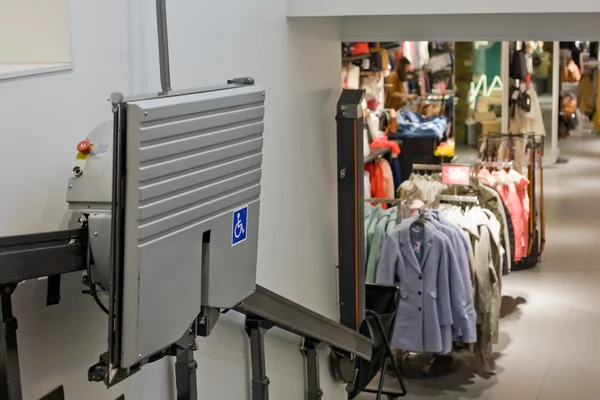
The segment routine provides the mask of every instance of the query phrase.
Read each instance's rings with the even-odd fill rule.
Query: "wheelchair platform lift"
[[[12,311],[11,295],[20,282],[47,277],[47,306],[60,303],[61,274],[81,272],[85,291],[108,316],[108,349],[88,371],[88,379],[112,387],[140,370],[147,364],[169,356],[175,357],[177,400],[197,400],[198,396],[195,353],[197,337],[209,336],[222,312],[233,310],[247,315],[245,327],[251,344],[253,400],[267,400],[269,396],[264,349],[264,334],[275,326],[302,337],[306,372],[306,397],[311,400],[321,399],[323,395],[319,383],[318,348],[328,345],[336,359],[352,366],[357,359],[371,360],[372,340],[353,330],[255,284],[261,183],[265,91],[250,78],[231,79],[225,85],[185,91],[172,91],[170,85],[165,1],[157,0],[158,31],[162,92],[143,96],[126,97],[116,92],[111,97],[113,119],[100,125],[78,143],[75,163],[68,181],[66,198],[71,216],[69,230],[0,238],[0,400],[22,400],[17,338],[18,322]],[[42,399],[47,400],[64,400],[64,388],[58,387]]]
[[[278,327],[304,337],[307,372],[307,397],[321,399],[316,348],[327,344],[341,357],[370,359],[372,342],[363,335],[256,285],[256,266],[264,104],[264,90],[247,77],[225,85],[192,91],[164,93],[127,99],[117,93],[112,96],[114,121],[99,126],[76,146],[79,150],[67,187],[67,199],[72,216],[72,230],[0,238],[0,323],[4,334],[0,338],[0,399],[21,400],[16,333],[17,321],[12,314],[11,295],[19,283],[28,279],[48,277],[47,305],[60,302],[60,274],[82,271],[88,291],[109,316],[109,348],[88,372],[89,380],[103,382],[110,387],[129,377],[149,363],[167,356],[176,356],[176,382],[179,399],[197,400],[196,362],[193,358],[196,337],[209,335],[222,310],[235,310],[246,314],[246,327],[252,348],[253,400],[268,399],[268,380],[265,367],[263,337],[269,328]],[[108,302],[106,307],[100,297],[107,294]]]

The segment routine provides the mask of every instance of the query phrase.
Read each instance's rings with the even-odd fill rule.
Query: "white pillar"
[[[545,163],[551,165],[555,163],[559,156],[558,138],[559,130],[559,113],[560,107],[559,103],[560,83],[560,43],[556,40],[553,44],[552,75],[552,126],[550,139],[547,136],[546,140],[550,140],[550,153],[545,156],[546,160]]]
[[[510,60],[509,41],[503,41],[501,49],[501,78],[503,86],[502,99],[502,108],[501,125],[501,129],[503,133],[507,133],[509,128],[509,114],[510,110],[509,105],[510,77],[509,73],[510,65]]]

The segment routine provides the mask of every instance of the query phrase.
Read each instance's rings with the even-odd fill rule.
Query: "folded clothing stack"
[[[442,139],[446,131],[448,124],[448,120],[445,116],[441,116],[426,118],[422,117],[421,115],[409,110],[403,110],[397,113],[398,130],[394,133],[389,131],[388,137],[391,139],[416,138],[433,138]]]

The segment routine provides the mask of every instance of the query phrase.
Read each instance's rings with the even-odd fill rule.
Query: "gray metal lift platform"
[[[306,364],[306,396],[311,400],[323,398],[319,380],[317,348],[329,345],[335,358],[353,366],[355,357],[370,360],[372,344],[368,338],[256,284],[257,255],[265,104],[265,91],[250,78],[231,79],[226,85],[183,91],[172,91],[170,85],[165,0],[157,0],[157,8],[162,91],[151,95],[126,98],[118,93],[111,95],[113,119],[100,125],[78,144],[76,158],[68,184],[66,197],[72,218],[70,230],[0,238],[0,400],[22,400],[17,340],[18,321],[12,312],[11,296],[18,284],[26,280],[47,277],[47,306],[60,303],[61,274],[81,272],[86,291],[108,316],[108,349],[88,371],[88,380],[102,382],[110,387],[131,376],[147,364],[168,356],[175,357],[178,400],[197,400],[198,396],[195,355],[197,336],[208,336],[222,312],[233,310],[246,314],[246,328],[251,344],[253,400],[268,400],[268,383],[263,344],[264,334],[275,326],[302,337]],[[47,400],[64,399],[64,390],[60,387],[43,398]]]

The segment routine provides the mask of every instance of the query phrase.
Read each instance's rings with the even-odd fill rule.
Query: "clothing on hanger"
[[[477,319],[477,341],[474,350],[477,359],[485,371],[489,373],[495,373],[491,359],[492,345],[498,342],[499,323],[501,300],[501,270],[502,266],[501,255],[503,251],[499,238],[500,232],[500,223],[490,211],[478,206],[465,209],[455,205],[443,204],[439,208],[447,218],[461,226],[467,241],[468,258],[471,272],[474,303]]]
[[[360,89],[360,67],[353,64],[348,64],[344,66],[342,71],[343,87],[347,89]]]
[[[392,343],[394,347],[408,351],[434,353],[449,353],[454,345],[473,352],[485,371],[495,374],[490,347],[498,341],[501,298],[501,277],[508,251],[505,247],[506,225],[499,211],[499,194],[494,195],[493,190],[476,183],[471,187],[456,187],[459,192],[467,191],[485,194],[486,202],[479,204],[493,205],[494,211],[483,207],[470,205],[465,208],[451,204],[440,204],[439,209],[427,210],[416,208],[418,200],[405,201],[403,207],[410,206],[413,216],[404,220],[387,236],[377,268],[376,283],[399,285],[400,297],[396,327]],[[401,190],[407,199],[423,189],[418,187],[416,180],[428,178],[420,177],[402,184]]]
[[[365,165],[365,171],[369,172],[371,191],[371,198],[387,198],[386,195],[386,178],[383,171],[382,164],[378,162],[369,163]],[[382,206],[385,210],[387,208],[387,204],[382,204]],[[393,181],[392,184],[393,187]]]
[[[580,111],[585,115],[592,118],[594,113],[595,107],[595,91],[591,74],[589,73],[584,73],[579,83],[577,90],[577,99],[576,104]]]
[[[528,74],[524,50],[514,51],[510,71],[510,77],[513,79],[523,80]]]
[[[527,256],[528,252],[529,200],[526,189],[529,184],[529,180],[514,170],[507,172],[503,170],[492,173],[486,169],[481,169],[477,175],[480,180],[496,189],[507,208],[512,220],[514,238],[515,242],[514,247],[514,261],[518,261]]]
[[[380,166],[383,173],[384,185],[383,185],[385,193],[384,198],[393,199],[395,195],[394,182],[393,174],[392,169],[388,161],[382,158],[380,158],[375,162]]]
[[[387,238],[388,234],[392,232],[396,227],[397,215],[397,210],[395,209],[384,211],[380,205],[375,206],[365,203],[365,235],[366,283],[375,283],[378,265],[384,243]]]
[[[393,178],[394,184],[394,193],[398,193],[397,192],[402,182],[402,178],[401,165],[399,159],[397,155],[392,155],[390,164],[392,169]]]
[[[371,191],[370,174],[366,169],[364,172],[364,198],[371,198]]]
[[[460,275],[455,253],[449,238],[443,234],[429,221],[404,223],[388,236],[382,252],[377,274],[377,283],[398,285],[400,289],[400,298],[396,326],[392,343],[397,348],[409,351],[437,353],[447,353],[451,350],[454,333],[459,333],[469,339],[476,334],[468,329],[476,321],[470,321],[468,315],[468,302],[470,291],[465,292],[465,287]]]
[[[531,86],[526,89],[525,94],[529,97],[530,109],[526,110],[520,107],[514,107],[514,113],[511,113],[511,117],[509,121],[509,131],[513,133],[532,133],[537,136],[546,137],[546,132],[543,117],[536,90]],[[520,144],[521,140],[514,143]],[[519,161],[523,164],[523,159]],[[515,169],[520,170],[520,167]]]
[[[431,175],[421,175],[416,173],[412,173],[408,180],[403,182],[398,190],[398,198],[405,199],[409,193],[412,199],[419,199],[425,202],[430,203],[435,202],[437,196],[447,189],[448,185],[443,184],[441,181],[441,176],[439,173]]]

